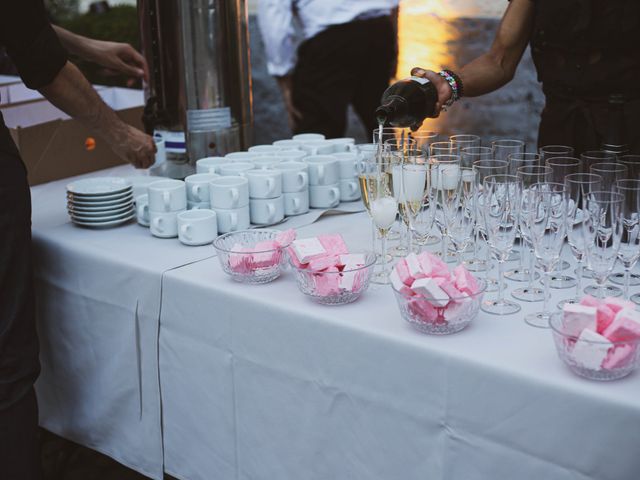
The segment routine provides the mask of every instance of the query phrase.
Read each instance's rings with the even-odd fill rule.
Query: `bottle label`
[[[428,79],[420,77],[412,76],[411,75],[410,80],[412,80],[423,85],[424,85],[430,82]]]

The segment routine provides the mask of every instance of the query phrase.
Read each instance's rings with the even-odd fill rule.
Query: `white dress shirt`
[[[311,38],[331,26],[346,23],[358,18],[365,18],[369,15],[373,16],[389,15],[394,7],[398,7],[398,0],[259,0],[258,13],[258,20],[265,47],[267,58],[267,65],[269,73],[276,76],[282,76],[291,72],[294,68],[296,59],[295,30],[294,21],[299,22],[302,28],[302,35],[304,40]]]

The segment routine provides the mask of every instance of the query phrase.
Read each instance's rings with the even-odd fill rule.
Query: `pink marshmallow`
[[[636,351],[636,345],[632,344],[620,344],[609,349],[607,356],[603,361],[602,368],[609,369],[621,368],[629,365],[629,362],[634,362]]]
[[[609,326],[613,321],[615,317],[615,313],[608,306],[602,303],[597,306],[597,326],[596,328],[597,332],[602,334]]]
[[[580,305],[588,306],[597,308],[600,304],[600,302],[595,298],[589,295],[585,295],[580,301]]]
[[[410,273],[405,259],[400,259],[395,266],[395,270],[401,280],[406,286],[411,287],[415,279]]]
[[[335,255],[348,254],[349,252],[347,247],[341,235],[339,234],[325,234],[323,235],[319,235],[318,238],[320,242],[328,253]]]
[[[611,341],[615,342],[620,341],[631,341],[640,339],[640,312],[630,309],[623,309],[616,315],[614,321],[604,330],[603,335]]]
[[[477,281],[473,275],[462,265],[458,265],[453,271],[454,283],[457,289],[471,296],[475,294],[479,291],[479,286]]]
[[[310,260],[307,266],[308,269],[314,271],[323,271],[331,267],[337,267],[338,263],[338,257],[334,255],[325,255],[327,256],[318,257]]]
[[[437,311],[427,300],[420,298],[411,298],[408,303],[408,307],[410,312],[413,316],[418,318],[421,322],[432,323],[436,321],[438,317]]]
[[[229,258],[229,266],[232,271],[236,273],[246,274],[251,272],[252,270],[250,265],[252,256],[247,254],[249,250],[243,247],[239,244],[235,244],[231,249],[233,253],[230,253]],[[247,253],[241,253],[246,251]]]
[[[464,296],[464,295],[454,284],[450,279],[446,279],[437,277],[435,280],[439,287],[451,298],[460,298]]]
[[[468,309],[471,303],[471,299],[467,297],[463,297],[451,302],[444,311],[444,317],[446,321],[452,321],[457,319],[461,317],[462,313]]]
[[[564,333],[572,336],[579,337],[584,329],[589,329],[595,331],[597,319],[597,308],[578,304],[571,304],[569,303],[564,305],[563,310],[563,316],[562,321]]]
[[[305,268],[306,264],[301,263],[298,259],[296,253],[290,245],[287,249],[288,255],[293,265],[298,268]]]
[[[616,314],[621,310],[625,308],[635,309],[635,305],[633,302],[626,300],[614,297],[608,297],[604,299],[603,303]]]
[[[276,240],[259,242],[251,249],[254,252],[250,259],[250,263],[253,268],[266,268],[274,266],[278,264],[281,258],[280,244]]]
[[[274,240],[284,247],[287,246],[295,240],[297,235],[295,229],[288,229],[277,234]]]
[[[394,288],[405,296],[411,296],[416,295],[411,288],[405,285],[400,278],[398,274],[396,269],[392,269],[391,273],[389,275],[389,279]]]
[[[339,294],[340,288],[339,284],[340,280],[340,276],[336,274],[325,274],[321,273],[314,276],[315,285],[316,289],[315,294],[322,296],[327,296]],[[328,272],[338,272],[338,269],[335,267],[331,267],[326,270]]]
[[[428,277],[433,277],[450,278],[451,275],[447,265],[438,257],[428,252],[422,252],[418,257],[422,266],[424,274]]]
[[[415,279],[426,278],[427,276],[423,270],[419,259],[417,255],[413,252],[406,256],[405,261],[407,265],[410,276]]]

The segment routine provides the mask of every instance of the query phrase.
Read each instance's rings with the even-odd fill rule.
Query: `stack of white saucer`
[[[126,223],[136,216],[133,198],[133,192],[131,182],[125,179],[117,177],[95,177],[75,181],[67,185],[67,202],[68,212],[74,224],[89,228],[103,228],[114,227]]]

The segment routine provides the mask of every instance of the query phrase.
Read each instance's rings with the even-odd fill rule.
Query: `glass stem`
[[[605,289],[606,275],[603,279],[603,276],[601,275],[597,277],[598,292],[598,296],[601,300],[605,298]]]
[[[442,261],[446,262],[447,252],[447,238],[445,230],[443,228],[442,235],[441,247],[442,249],[441,253],[442,255]]]
[[[378,257],[377,244],[377,230],[375,225],[373,221],[371,222],[372,232],[372,250],[376,256],[377,257]]]
[[[387,257],[387,236],[386,232],[382,234],[381,235],[381,240],[382,258],[383,256],[382,263],[382,268],[383,278],[388,278],[389,274],[387,270],[388,266]]]
[[[534,251],[532,248],[528,248],[529,260],[529,275],[528,290],[532,291],[534,287],[535,275],[535,262]]]
[[[544,269],[544,294],[543,311],[543,315],[548,316],[549,314],[549,306],[548,308],[550,297],[550,289],[549,287],[551,275],[553,269]]]
[[[582,293],[582,283],[584,267],[583,266],[583,262],[581,258],[578,262],[578,266],[576,270],[576,301],[579,301],[580,298]]]
[[[624,289],[623,298],[626,300],[630,299],[629,298],[630,275],[630,269],[625,267],[624,274]]]
[[[520,242],[519,249],[520,253],[519,257],[518,266],[516,269],[517,273],[520,274],[523,272],[524,268],[524,264],[523,260],[525,249],[524,239],[520,233]]]
[[[498,292],[497,303],[503,303],[503,299],[502,282],[501,280],[503,276],[503,262],[502,260],[498,260],[498,280],[497,278],[498,286]]]

